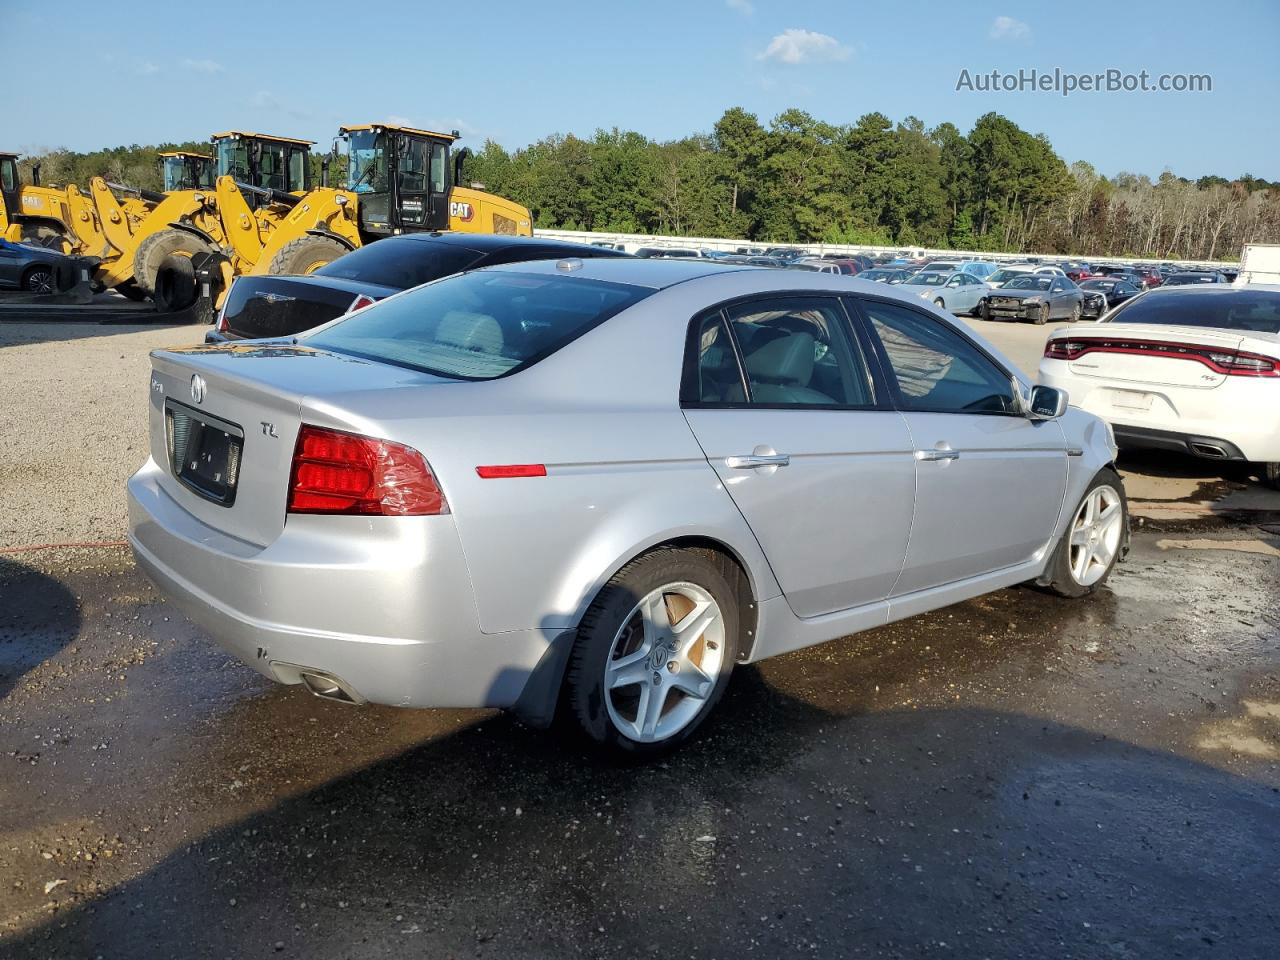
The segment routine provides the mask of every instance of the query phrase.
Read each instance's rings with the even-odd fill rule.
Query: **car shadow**
[[[72,592],[59,580],[20,561],[0,556],[0,700],[4,699],[24,675],[74,641],[80,633],[82,619],[79,602]]]
[[[1215,948],[1236,959],[1269,956],[1280,912],[1274,901],[1274,859],[1280,848],[1280,799],[1271,788],[1184,758],[1036,717],[974,708],[876,710],[865,700],[833,713],[771,684],[760,670],[745,668],[707,734],[680,753],[643,767],[610,764],[558,737],[534,733],[505,715],[490,717],[269,805],[184,844],[140,876],[87,895],[9,943],[4,956],[391,957],[737,956],[813,955],[916,956],[948,944],[962,956],[1187,956]],[[275,750],[290,750],[288,731],[275,731]]]

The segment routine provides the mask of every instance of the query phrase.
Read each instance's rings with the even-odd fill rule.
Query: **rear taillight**
[[[1177,342],[1089,338],[1076,340],[1063,338],[1046,341],[1044,356],[1051,359],[1074,360],[1091,353],[1106,353],[1188,360],[1198,362],[1218,373],[1231,376],[1280,377],[1280,360],[1271,357],[1245,352]]]
[[[291,513],[401,516],[446,514],[450,509],[430,467],[418,450],[389,441],[304,424],[300,429],[292,463],[287,510]]]
[[[352,313],[365,307],[373,304],[377,301],[366,295],[361,294],[356,297],[348,308],[347,313]]]
[[[224,301],[224,305],[219,309],[216,322],[216,330],[220,333],[224,334],[228,332],[228,323],[226,313],[226,306]]]

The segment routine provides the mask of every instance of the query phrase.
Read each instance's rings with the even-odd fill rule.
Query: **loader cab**
[[[232,131],[213,135],[212,140],[217,176],[230,176],[237,181],[260,187],[291,193],[301,194],[311,190],[310,149],[314,142],[239,131]]]
[[[189,190],[212,190],[214,186],[215,168],[213,157],[184,151],[161,152],[160,161],[164,193]]]
[[[359,196],[360,231],[376,236],[413,232],[448,229],[450,222],[449,199],[451,184],[449,152],[458,134],[445,134],[399,126],[365,125],[340,128],[348,147],[348,174],[346,188]]]
[[[19,195],[21,188],[18,173],[17,163],[18,155],[0,151],[0,240],[16,217],[20,214]]]

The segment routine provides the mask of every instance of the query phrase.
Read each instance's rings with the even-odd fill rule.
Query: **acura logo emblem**
[[[202,403],[206,393],[206,384],[203,378],[198,374],[193,374],[190,381],[190,390],[192,398],[195,403]]]

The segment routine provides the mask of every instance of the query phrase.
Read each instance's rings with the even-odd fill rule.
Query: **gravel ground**
[[[85,323],[0,323],[0,489],[0,548],[48,543],[117,540],[125,535],[124,483],[145,458],[146,440],[145,408],[150,349],[198,342],[203,337],[203,327],[109,326]],[[75,482],[76,475],[87,475],[91,482]]]

